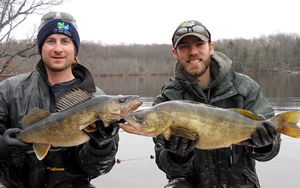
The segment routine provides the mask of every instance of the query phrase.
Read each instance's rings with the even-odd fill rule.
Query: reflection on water
[[[292,108],[300,106],[300,88],[297,81],[300,80],[300,74],[282,74],[280,75],[251,75],[250,77],[257,81],[260,86],[263,93],[268,100],[271,104],[280,108]],[[161,88],[165,83],[169,80],[170,76],[150,76],[148,77],[99,77],[95,78],[96,85],[102,89],[108,94],[114,95],[121,94],[125,95],[128,94],[135,94],[139,95],[145,99],[149,101],[158,95]]]
[[[101,77],[95,78],[95,84],[104,91],[108,94],[113,95],[123,94],[124,95],[130,95],[134,94],[138,95],[142,97],[146,100],[150,100],[157,96],[159,93],[162,86],[168,81],[169,77],[170,76],[150,76],[148,77]]]
[[[165,175],[157,167],[155,163],[149,156],[154,154],[152,138],[142,136],[138,136],[126,133],[120,130],[120,142],[119,151],[116,157],[124,161],[116,165],[109,174],[99,177],[91,182],[98,187],[105,187],[109,188],[122,187],[138,188],[142,187],[147,188],[154,188],[163,187],[167,182]],[[262,188],[269,187],[280,188],[284,187],[295,188],[299,187],[298,177],[300,173],[300,140],[292,138],[282,135],[282,141],[280,153],[273,160],[266,162],[257,162],[257,171]],[[297,82],[300,78],[300,74],[285,74],[281,75],[271,75],[249,76],[258,82],[264,95],[271,104],[275,110],[276,114],[285,111],[300,110],[300,89]],[[96,78],[96,85],[102,89],[108,94],[114,95],[121,94],[135,94],[140,95],[144,103],[142,107],[150,107],[154,98],[158,95],[161,88],[168,80],[170,76],[157,76],[155,77],[123,77],[125,78],[116,77]]]
[[[300,88],[298,84],[298,82],[300,79],[300,74],[283,74],[281,75],[256,75],[250,76],[255,80],[256,80],[261,87],[261,89],[263,93],[270,103],[280,111],[298,109],[300,105]]]

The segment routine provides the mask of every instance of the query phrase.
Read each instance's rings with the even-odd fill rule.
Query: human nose
[[[195,55],[199,53],[198,50],[198,48],[194,45],[193,44],[190,48],[190,53],[191,55]]]
[[[61,53],[63,51],[62,46],[63,45],[59,42],[58,41],[55,45],[54,51],[57,53]]]

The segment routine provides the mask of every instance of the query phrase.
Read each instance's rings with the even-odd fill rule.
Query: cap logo
[[[57,22],[57,27],[58,29],[62,29],[69,30],[69,26],[67,23],[65,26],[64,22]]]
[[[195,25],[195,22],[193,21],[187,21],[183,23],[182,23],[181,27],[190,27]]]
[[[51,32],[54,33],[62,33],[72,38],[73,36],[71,32],[69,31],[70,27],[69,24],[65,24],[64,22],[57,22],[57,28],[56,28]]]

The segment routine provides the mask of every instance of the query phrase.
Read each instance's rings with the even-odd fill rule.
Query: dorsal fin
[[[250,111],[242,109],[232,109],[232,110],[241,114],[252,119],[257,120],[265,120],[257,116],[253,113]]]
[[[88,100],[92,97],[87,91],[77,88],[73,88],[72,90],[66,93],[66,94],[59,98],[56,104],[56,110],[57,112],[61,112],[62,111],[70,108],[76,105]]]
[[[47,117],[51,115],[51,113],[46,111],[42,109],[36,108],[32,108],[34,109],[30,110],[28,114],[24,117],[22,121],[22,125],[23,129],[24,129],[36,122]]]

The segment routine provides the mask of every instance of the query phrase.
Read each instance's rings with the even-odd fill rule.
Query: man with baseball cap
[[[232,70],[231,64],[231,60],[222,53],[214,51],[214,45],[211,41],[211,35],[208,29],[201,22],[194,20],[188,20],[180,24],[176,29],[173,35],[172,40],[173,47],[172,52],[174,57],[177,61],[175,68],[174,73],[169,82],[164,85],[161,90],[161,94],[156,97],[153,104],[154,105],[171,100],[189,100],[207,104],[223,108],[238,108],[248,110],[261,117],[269,118],[274,116],[274,111],[263,95],[258,84],[246,75],[240,74]],[[227,148],[208,150],[202,150],[194,147],[199,139],[197,133],[195,133],[196,140],[190,140],[186,138],[174,135],[167,141],[161,134],[154,139],[157,165],[166,175],[170,182],[164,188],[192,188],[190,187],[200,188],[233,187],[231,188],[250,187],[260,187],[259,181],[255,169],[255,160],[262,161],[267,161],[272,159],[278,154],[280,146],[280,135],[273,124],[269,122],[258,127],[256,132],[252,134],[251,138],[243,142],[243,145],[233,145]]]
[[[0,181],[6,188],[32,188],[53,187],[57,188],[78,187],[93,187],[90,183],[91,179],[109,172],[115,163],[115,157],[118,147],[119,136],[118,133],[119,127],[117,122],[111,124],[108,128],[104,128],[100,119],[95,123],[99,131],[94,132],[89,134],[92,138],[87,142],[81,145],[72,147],[51,147],[48,153],[44,159],[39,161],[34,152],[31,145],[22,142],[14,137],[22,131],[22,119],[32,108],[39,108],[53,113],[56,109],[55,102],[64,94],[74,88],[79,88],[84,90],[91,94],[104,95],[103,91],[96,87],[91,74],[88,69],[78,63],[77,55],[80,49],[80,39],[76,22],[72,15],[62,12],[49,12],[43,16],[38,30],[37,41],[38,50],[42,57],[36,65],[36,70],[31,72],[6,79],[0,83]]]

